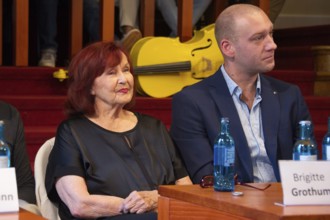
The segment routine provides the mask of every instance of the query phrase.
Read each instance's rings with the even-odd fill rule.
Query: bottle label
[[[8,160],[7,156],[0,156],[0,168],[8,168]]]
[[[326,160],[330,160],[330,145],[327,145],[326,148]]]
[[[299,159],[301,160],[299,161],[316,161],[317,159],[317,155],[300,155]]]
[[[234,147],[230,147],[232,148],[224,148],[224,163],[223,165],[228,167],[233,165],[235,160],[235,151]]]

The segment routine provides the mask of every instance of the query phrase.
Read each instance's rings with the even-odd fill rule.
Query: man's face
[[[262,13],[254,13],[246,17],[237,19],[236,28],[237,34],[233,43],[235,50],[235,62],[242,70],[250,72],[252,74],[266,72],[270,71],[275,67],[274,53],[277,46],[273,40],[273,25],[266,15]]]

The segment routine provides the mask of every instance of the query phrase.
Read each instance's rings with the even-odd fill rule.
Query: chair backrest
[[[53,220],[60,220],[59,216],[58,215],[58,210],[57,208],[48,198],[45,186],[45,177],[48,160],[49,155],[53,147],[55,139],[55,137],[53,137],[45,142],[40,148],[37,153],[35,158],[34,169],[34,173],[36,185],[36,194],[37,204],[43,217]]]

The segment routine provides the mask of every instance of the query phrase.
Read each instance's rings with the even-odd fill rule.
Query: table
[[[235,219],[265,219],[269,220],[274,219],[330,219],[330,205],[320,206],[287,206],[285,207],[274,204],[283,202],[282,188],[280,183],[271,183],[271,186],[264,191],[241,185],[237,185],[234,191],[241,191],[245,194],[242,196],[234,196],[229,192],[215,192],[213,188],[202,188],[198,185],[180,186],[173,185],[169,186],[159,186],[159,192],[160,196],[158,202],[158,220],[162,220],[169,219],[173,220],[180,219]],[[257,186],[259,184],[253,184]]]
[[[0,213],[0,220],[46,220],[43,217],[30,212],[24,209],[22,209],[20,208],[19,212],[15,213]]]

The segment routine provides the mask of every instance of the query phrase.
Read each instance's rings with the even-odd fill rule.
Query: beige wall
[[[330,25],[330,0],[286,0],[280,13],[274,25],[275,29],[298,27],[312,26],[319,25]]]

